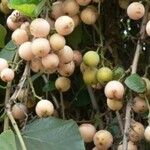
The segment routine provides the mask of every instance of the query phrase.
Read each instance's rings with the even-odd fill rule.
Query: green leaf
[[[12,61],[16,52],[17,48],[13,42],[11,40],[0,52],[0,58],[3,58],[7,60],[8,61]]]
[[[45,85],[42,90],[44,91],[42,92],[47,92],[52,91],[56,89],[55,85],[55,81],[50,81],[52,80],[48,81]]]
[[[8,130],[4,132],[0,135],[0,150],[17,150],[15,139],[15,135],[14,134],[11,130]]]
[[[135,92],[140,93],[144,93],[146,90],[146,85],[143,79],[137,74],[134,74],[130,75],[130,76],[126,78],[125,83],[127,86],[129,88]]]
[[[113,71],[113,79],[116,80],[120,79],[122,77],[125,72],[126,71],[122,68],[124,67],[116,67]]]
[[[53,118],[55,117],[49,117],[51,118],[42,119],[38,119],[27,125],[25,131],[23,131],[23,136],[28,150],[85,150],[84,144],[80,136],[80,135],[77,124],[72,120],[66,121],[59,119]]]
[[[0,24],[0,48],[3,48],[5,44],[5,39],[7,32],[7,31],[4,26]]]

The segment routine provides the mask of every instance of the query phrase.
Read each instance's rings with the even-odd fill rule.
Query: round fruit
[[[143,17],[145,12],[145,8],[144,8],[143,4],[142,4],[138,2],[133,2],[128,6],[127,10],[127,14],[129,17],[130,18],[134,20],[138,20]]]
[[[100,61],[100,58],[97,52],[93,51],[89,51],[85,53],[83,57],[83,62],[87,65],[91,67],[96,67]]]
[[[82,55],[80,51],[76,50],[74,50],[73,53],[73,60],[76,65],[80,65],[82,62]]]
[[[28,89],[26,88],[23,89],[22,88],[18,95],[18,97],[17,97],[19,101],[21,101],[25,98],[27,97],[28,93]]]
[[[146,93],[145,93],[148,97],[150,94],[150,80],[147,78],[143,78],[145,77],[141,78],[145,81],[146,87]]]
[[[40,118],[45,117],[51,116],[54,112],[54,107],[52,103],[48,100],[43,99],[41,100],[37,103],[37,104],[35,109],[36,113]]]
[[[121,101],[111,99],[107,99],[107,105],[111,110],[115,111],[119,111],[123,106],[123,102]]]
[[[20,45],[23,44],[23,43],[28,41],[29,39],[27,32],[25,30],[21,29],[20,30],[19,28],[15,30],[12,34],[12,39],[16,45]]]
[[[63,12],[66,14],[70,16],[73,16],[79,13],[79,8],[80,8],[78,4],[75,0],[65,0],[62,5]]]
[[[129,141],[128,144],[127,150],[137,150],[137,146],[131,141]],[[117,150],[123,150],[123,145],[122,144],[118,146]]]
[[[45,37],[49,34],[50,30],[50,25],[45,19],[41,18],[36,18],[38,19],[33,20],[30,25],[30,31],[33,36],[36,37],[40,38]]]
[[[24,104],[20,103],[15,103],[17,104],[14,104],[11,110],[12,112],[13,117],[16,119],[21,120],[25,119],[26,115],[28,112],[27,108]]]
[[[95,68],[90,68],[86,69],[83,73],[83,79],[85,83],[85,84],[90,85],[96,84],[97,82],[96,76],[97,72],[97,69]]]
[[[106,148],[106,149],[110,148],[113,142],[113,138],[111,134],[111,133],[106,130],[101,130],[97,132],[96,133],[93,139],[94,140],[94,144],[95,144],[97,148],[101,149],[102,148]]]
[[[150,35],[150,21],[148,21],[146,25],[146,32],[148,35],[149,37]]]
[[[28,34],[29,35],[31,35],[30,30],[30,23],[29,22],[25,22],[20,26],[20,30],[21,29],[25,30]]]
[[[123,9],[127,9],[127,8],[129,4],[129,0],[119,0],[119,6]]]
[[[75,26],[75,27],[79,25],[81,21],[79,16],[77,15],[70,17],[73,19]]]
[[[112,80],[113,74],[112,70],[110,68],[106,67],[103,67],[99,69],[97,73],[97,80],[100,82],[107,82],[111,80]]]
[[[52,70],[58,67],[59,61],[59,59],[57,55],[53,53],[51,53],[42,58],[42,63],[45,68],[52,69]]]
[[[81,124],[79,127],[79,129],[81,136],[85,143],[86,142],[89,143],[87,142],[92,142],[93,140],[93,138],[96,132],[96,130],[95,126],[92,125],[92,124],[84,123],[86,124]]]
[[[147,126],[145,130],[144,135],[145,139],[150,142],[150,126]]]
[[[82,21],[83,21],[83,23],[90,25],[96,24],[95,23],[98,17],[98,13],[97,9],[93,6],[89,6],[84,9],[82,11],[80,16]]]
[[[35,56],[39,57],[43,57],[47,55],[50,51],[51,50],[50,47],[49,41],[45,38],[38,38],[33,41],[31,46],[32,52]]]
[[[42,62],[40,58],[33,58],[31,61],[30,67],[33,72],[38,72],[42,70],[43,68]]]
[[[29,60],[33,59],[34,56],[31,49],[31,42],[26,42],[22,44],[19,48],[18,52],[20,57],[25,60],[27,61],[31,61]]]
[[[118,100],[123,98],[125,90],[124,87],[121,82],[114,80],[112,81],[110,81],[106,84],[104,92],[105,92],[106,97],[110,99],[114,99]]]
[[[88,5],[91,1],[92,0],[76,0],[79,5],[84,6]]]
[[[92,89],[93,88],[97,90],[100,90],[104,87],[99,83],[92,85]]]
[[[26,105],[28,109],[29,107],[29,109],[34,107],[36,105],[36,101],[34,99],[30,98],[25,101],[25,105]]]
[[[65,77],[58,77],[55,82],[55,85],[56,89],[62,92],[65,92],[69,90],[71,85],[71,83],[70,79],[69,79]]]
[[[83,74],[85,71],[85,69],[86,71],[89,67],[82,62],[80,65],[80,70]]]
[[[72,61],[73,59],[73,51],[69,46],[65,45],[63,49],[62,49],[58,52],[58,56],[60,60],[61,63],[68,63]]]
[[[1,58],[0,59],[0,73],[3,69],[8,68],[8,63],[5,59]]]
[[[138,113],[143,113],[147,111],[148,109],[147,105],[145,100],[138,96],[133,99],[133,103],[132,107],[135,112]]]
[[[13,70],[9,68],[4,68],[1,72],[0,76],[2,80],[2,81],[7,82],[9,82],[13,80],[15,75]]]
[[[56,33],[52,35],[51,36],[49,40],[51,47],[53,51],[58,51],[64,48],[64,47],[66,43],[66,41],[64,37]]]
[[[68,35],[73,32],[75,26],[74,22],[72,18],[68,16],[62,16],[58,18],[57,19],[55,23],[55,28],[58,33],[58,34],[63,35]]]

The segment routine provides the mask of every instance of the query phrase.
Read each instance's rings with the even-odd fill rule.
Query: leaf
[[[27,149],[32,150],[75,150],[85,150],[84,144],[80,136],[80,135],[77,124],[72,120],[66,121],[59,119],[53,118],[55,117],[49,117],[51,118],[42,119],[38,119],[27,125],[25,131],[23,131],[23,135],[25,143],[26,143]]]
[[[130,76],[126,78],[125,83],[127,86],[129,88],[135,92],[140,93],[144,93],[146,90],[146,85],[143,79],[137,74],[134,74],[130,75]]]
[[[0,48],[3,48],[5,44],[5,39],[7,32],[7,31],[4,26],[0,24]]]
[[[113,78],[114,80],[118,80],[122,77],[125,72],[126,71],[122,68],[124,67],[116,67],[113,71]]]
[[[0,150],[17,150],[15,139],[15,135],[14,134],[11,130],[8,130],[4,132],[0,135]]]
[[[16,52],[17,48],[13,42],[11,40],[0,52],[0,58],[3,58],[7,60],[8,61],[12,61]]]
[[[44,91],[42,92],[47,92],[52,91],[56,89],[55,85],[55,81],[49,80],[51,81],[48,81],[45,85],[42,90]]]

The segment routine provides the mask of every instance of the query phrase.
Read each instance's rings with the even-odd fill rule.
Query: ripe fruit
[[[65,0],[62,5],[62,9],[64,13],[70,16],[73,16],[79,13],[79,7],[78,3],[74,0]]]
[[[80,65],[82,62],[82,55],[80,51],[76,50],[74,50],[73,53],[73,60],[76,65]]]
[[[88,5],[91,1],[92,0],[76,0],[79,5],[84,6]]]
[[[133,2],[128,6],[127,10],[127,14],[129,17],[130,18],[134,20],[138,20],[143,17],[145,12],[145,8],[144,8],[143,4],[142,4],[138,2]]]
[[[36,113],[40,118],[45,117],[51,116],[52,115],[54,111],[54,107],[52,103],[48,100],[43,99],[41,100],[37,103],[37,104],[35,109]]]
[[[15,75],[13,70],[9,68],[4,68],[1,72],[0,76],[2,80],[2,81],[7,82],[9,82],[13,80]]]
[[[69,46],[65,45],[63,49],[62,49],[58,52],[58,56],[60,60],[61,63],[68,63],[72,61],[73,59],[73,51]]]
[[[65,92],[69,90],[71,85],[71,83],[70,79],[69,79],[65,77],[58,77],[55,82],[55,85],[56,89],[62,92]]]
[[[3,69],[8,68],[8,63],[5,59],[1,58],[0,59],[0,73]]]
[[[63,35],[68,35],[73,32],[74,28],[75,27],[74,22],[72,18],[68,16],[62,16],[58,18],[57,19],[55,23],[55,28],[58,33],[58,34]]]
[[[75,26],[75,27],[79,25],[81,21],[79,16],[77,15],[70,17],[73,19]]]
[[[94,144],[95,144],[97,148],[101,149],[102,147],[103,149],[106,148],[106,149],[110,148],[113,142],[113,138],[111,134],[111,133],[106,130],[101,130],[97,132],[96,133],[94,136],[93,141],[94,139]]]
[[[100,58],[97,52],[93,51],[89,51],[85,53],[83,57],[83,62],[87,65],[91,67],[96,67],[100,61]]]
[[[83,74],[85,71],[85,70],[89,68],[89,67],[82,62],[80,65],[80,70]]]
[[[83,21],[83,23],[90,25],[94,24],[96,21],[98,17],[98,13],[97,9],[93,6],[89,6],[84,9],[82,11],[80,16],[82,21]]]
[[[38,19],[33,20],[30,25],[30,30],[31,34],[35,37],[39,37],[40,38],[45,37],[49,34],[50,30],[50,25],[45,19],[41,18],[36,18]]]
[[[44,68],[44,73],[49,74],[49,75],[55,73],[57,70],[57,68],[52,69],[46,68]]]
[[[42,63],[45,68],[52,69],[52,70],[58,67],[59,61],[59,59],[57,55],[53,53],[51,53],[42,58]]]
[[[33,54],[38,57],[43,57],[47,55],[50,51],[50,45],[48,40],[44,38],[38,38],[36,39],[32,42],[32,43],[31,47],[32,51]]]
[[[103,67],[99,69],[97,73],[97,80],[100,82],[107,82],[111,80],[112,80],[113,74],[112,70],[110,68],[106,67]]]
[[[150,142],[150,126],[147,126],[145,130],[144,135],[145,139]]]
[[[31,49],[31,42],[26,42],[22,44],[19,48],[18,52],[20,57],[25,60],[28,61],[30,61],[34,56]]]
[[[26,115],[28,112],[27,108],[24,104],[20,103],[15,103],[17,104],[14,104],[11,110],[12,112],[13,117],[16,119],[21,120],[25,119]]]
[[[33,58],[31,61],[30,68],[31,68],[33,72],[38,72],[43,69],[43,67],[42,62],[40,58]]]
[[[22,88],[18,95],[18,97],[17,97],[19,101],[21,101],[25,98],[27,97],[28,93],[28,89],[26,88],[23,89]]]
[[[150,21],[148,21],[146,25],[146,32],[148,35],[149,37],[150,35]]]
[[[97,83],[96,75],[97,73],[97,69],[95,68],[90,68],[86,69],[83,73],[83,79],[85,83],[85,84],[89,85],[93,85]]]
[[[147,111],[148,109],[147,105],[145,100],[140,97],[139,98],[138,96],[134,98],[133,101],[132,109],[137,113],[143,113]]]
[[[58,51],[64,48],[64,47],[66,43],[66,41],[64,37],[56,33],[52,35],[51,36],[49,39],[50,44],[53,51]]]
[[[137,146],[131,141],[129,141],[128,144],[127,150],[137,150]],[[123,145],[122,144],[118,146],[117,150],[123,150]]]
[[[115,111],[119,111],[123,106],[123,102],[121,101],[111,99],[107,99],[107,105],[111,110]]]
[[[15,30],[12,34],[12,39],[16,45],[20,45],[23,44],[23,43],[28,41],[29,39],[27,32],[25,30],[21,29],[20,30],[19,28]]]
[[[84,123],[86,124],[81,124],[79,127],[79,129],[81,136],[85,143],[86,142],[89,143],[87,142],[92,142],[93,140],[93,138],[96,132],[96,130],[95,126],[92,125],[92,124]]]
[[[137,142],[141,140],[144,136],[144,127],[141,123],[137,122],[133,122],[132,121],[130,130],[129,135],[129,139],[133,142]]]
[[[123,98],[125,90],[124,87],[121,82],[114,80],[112,81],[110,81],[106,84],[105,89],[104,91],[107,98],[112,99],[117,99],[118,100]]]

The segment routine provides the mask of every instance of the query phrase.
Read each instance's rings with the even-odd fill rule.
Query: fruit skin
[[[54,112],[54,107],[52,103],[48,100],[44,99],[40,100],[37,104],[35,109],[36,113],[40,118],[44,117],[48,117],[52,115]]]
[[[76,0],[79,5],[84,6],[88,5],[91,1],[92,0]]]
[[[73,32],[75,26],[74,22],[72,18],[68,16],[62,16],[58,18],[57,19],[55,23],[55,28],[58,33],[58,34],[62,35],[66,36],[64,35],[68,35]]]
[[[71,86],[71,82],[70,79],[69,79],[65,77],[58,77],[55,82],[55,85],[56,89],[62,92],[65,92],[69,90]]]
[[[144,133],[144,136],[147,141],[150,142],[150,126],[147,126]]]
[[[27,112],[28,114],[28,109],[27,108],[24,104],[20,103],[17,103],[13,105],[11,110],[12,112],[13,117],[16,119],[21,120],[25,119]]]
[[[111,99],[115,99],[118,100],[123,98],[125,91],[124,87],[121,82],[114,80],[113,81],[109,81],[106,85],[104,91],[105,94],[107,98]]]
[[[84,64],[84,63],[83,61],[80,65],[80,70],[82,73],[82,75],[85,71],[85,70],[89,68],[88,66]]]
[[[107,99],[107,105],[111,110],[115,111],[119,111],[123,106],[123,102],[121,101],[111,99]]]
[[[150,80],[147,78],[143,77],[142,79],[145,81],[146,87],[146,93],[145,93],[148,97],[150,94]]]
[[[113,142],[113,138],[111,134],[111,133],[106,130],[101,130],[97,132],[96,133],[94,136],[93,140],[96,147],[100,149],[102,148],[106,148],[106,149],[110,148]]]
[[[150,35],[150,20],[149,20],[146,25],[146,32],[149,37]]]
[[[107,82],[111,80],[112,80],[113,74],[112,70],[110,68],[106,67],[101,67],[103,68],[98,69],[97,76],[97,80],[100,82]]]
[[[38,38],[33,41],[31,46],[32,52],[35,56],[39,57],[43,57],[47,55],[50,51],[51,50],[50,45],[48,40],[44,38]]]
[[[22,44],[19,48],[18,52],[20,57],[23,59],[27,61],[31,61],[29,60],[33,59],[34,56],[31,49],[31,44],[33,43],[29,42],[26,42]]]
[[[8,63],[5,59],[1,58],[0,59],[0,73],[3,69],[8,68]]]
[[[83,60],[84,64],[90,67],[96,67],[100,61],[100,58],[98,54],[96,53],[98,52],[93,51],[89,51],[85,53],[83,57]]]
[[[127,14],[129,17],[130,18],[134,20],[138,20],[144,16],[145,12],[145,10],[144,5],[138,2],[133,2],[128,6],[127,10]]]
[[[36,37],[40,38],[45,37],[49,34],[50,30],[50,25],[45,19],[41,18],[36,18],[38,19],[35,19],[31,22],[30,27],[30,31],[33,36]]]
[[[74,62],[77,66],[81,64],[82,62],[82,55],[80,51],[76,50],[74,50],[73,53],[73,60]]]
[[[6,68],[2,70],[0,76],[2,80],[2,81],[7,82],[9,82],[13,80],[15,76],[14,71],[13,70],[9,68]]]
[[[129,141],[128,144],[128,148],[126,149],[131,150],[137,150],[137,146],[131,141]],[[123,150],[123,145],[122,144],[118,146],[117,150]]]
[[[129,4],[129,0],[119,0],[119,6],[123,9],[127,9],[127,8]]]
[[[79,130],[82,138],[84,141],[84,142],[88,143],[93,141],[93,138],[96,132],[96,130],[95,126],[91,125],[93,124],[83,123],[85,124],[81,124],[79,127]]]
[[[75,15],[75,16],[70,17],[73,19],[75,26],[76,28],[81,22],[79,15]]]

